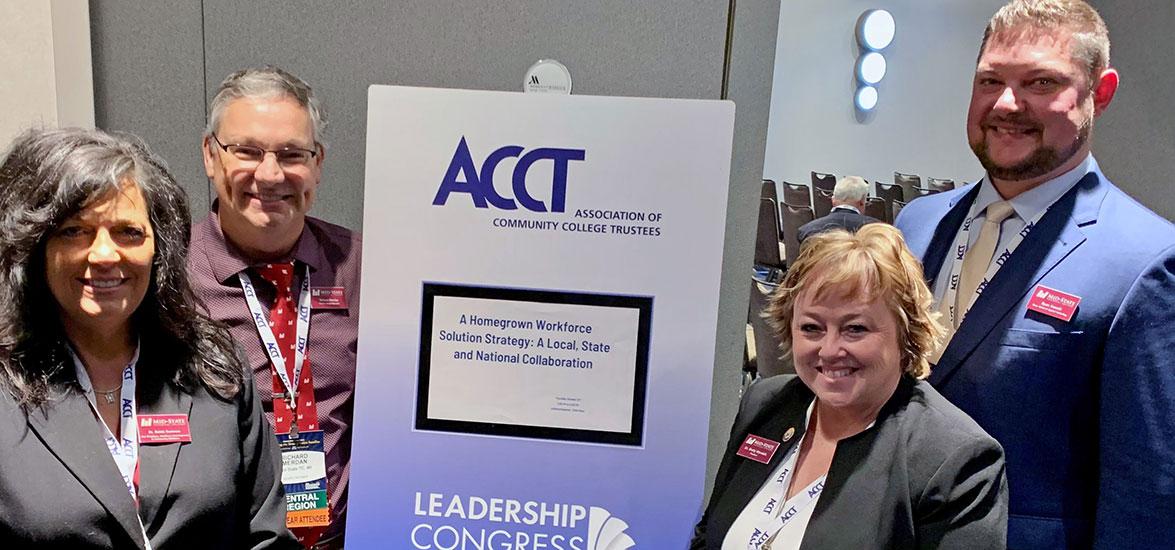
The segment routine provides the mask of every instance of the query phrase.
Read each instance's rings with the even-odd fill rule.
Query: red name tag
[[[347,309],[347,304],[344,287],[311,287],[311,307],[314,309]]]
[[[1026,308],[1067,322],[1071,320],[1081,299],[1079,296],[1065,293],[1040,284],[1035,288]]]
[[[744,441],[736,454],[739,456],[753,460],[764,464],[768,464],[779,447],[780,443],[753,434],[749,434]]]
[[[152,415],[138,415],[139,431],[139,440],[142,444],[188,442],[192,442],[188,417],[184,414],[154,414]]]

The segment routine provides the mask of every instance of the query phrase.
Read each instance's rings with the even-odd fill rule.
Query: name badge
[[[344,287],[311,287],[311,307],[314,309],[347,309],[347,304]]]
[[[282,469],[281,480],[286,491],[287,513],[286,523],[288,528],[325,526],[330,524],[329,504],[327,488],[323,430],[299,432],[296,436],[288,434],[276,434],[282,457]]]
[[[1071,320],[1081,300],[1081,297],[1063,292],[1041,285],[1037,285],[1027,305],[1028,310],[1035,311],[1067,322]]]
[[[741,445],[736,454],[741,457],[747,458],[768,465],[781,443],[756,435],[749,434]]]
[[[192,441],[188,416],[184,414],[138,414],[139,440],[141,444],[161,444]]]

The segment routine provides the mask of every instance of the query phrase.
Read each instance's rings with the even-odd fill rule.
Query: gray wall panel
[[[1093,150],[1103,170],[1112,181],[1147,206],[1170,220],[1175,219],[1175,194],[1171,193],[1175,171],[1175,110],[1171,106],[1172,91],[1175,87],[1175,64],[1167,47],[1162,46],[1175,24],[1175,4],[1168,0],[1137,0],[1129,2],[1099,0],[1092,2],[1105,19],[1110,32],[1111,46],[1111,64],[1120,70],[1121,86],[1109,109],[1095,124]]]
[[[728,88],[725,96],[736,103],[736,121],[726,227],[714,376],[713,382],[705,495],[708,500],[738,404],[750,280],[762,169],[768,125],[780,4],[775,0],[742,0],[736,3],[732,36]]]
[[[202,22],[200,0],[158,0],[153,2],[95,1],[90,4],[96,125],[100,128],[134,133],[143,138],[155,152],[166,160],[174,175],[188,192],[194,216],[199,217],[209,209],[208,186],[200,154],[200,141],[205,119]]]
[[[556,58],[569,67],[577,94],[701,98],[716,98],[720,95],[727,2],[636,3],[617,0],[598,2],[467,2],[451,0],[383,3],[348,1],[325,4],[308,0],[248,2],[205,0],[207,77],[210,92],[227,73],[246,65],[277,64],[304,78],[321,94],[332,122],[327,134],[330,146],[324,170],[323,187],[315,211],[318,216],[356,229],[361,227],[366,121],[366,87],[373,83],[519,91],[525,70],[539,58]]]

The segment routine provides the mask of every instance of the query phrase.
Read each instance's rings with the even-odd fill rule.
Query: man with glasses
[[[275,67],[241,70],[226,77],[212,100],[202,146],[205,170],[217,193],[209,216],[193,228],[189,265],[195,289],[214,318],[227,324],[245,352],[267,417],[274,425],[282,452],[288,506],[287,523],[307,548],[342,548],[349,466],[358,323],[361,237],[353,231],[307,216],[316,196],[326,150],[322,143],[325,116],[311,88],[298,77]]]

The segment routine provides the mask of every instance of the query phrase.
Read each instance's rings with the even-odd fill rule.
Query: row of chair
[[[940,178],[927,178],[926,186],[923,186],[921,176],[914,174],[907,174],[894,171],[894,184],[888,184],[878,181],[874,182],[880,191],[881,187],[895,185],[902,189],[902,195],[897,199],[907,202],[921,196],[954,189],[956,185],[953,180]],[[813,189],[823,189],[831,193],[838,178],[832,174],[811,171],[811,178]]]
[[[863,213],[891,224],[903,205],[916,198],[951,189],[956,185],[952,180],[928,178],[929,187],[920,186],[920,176],[895,173],[895,183],[874,182],[875,190],[871,196],[867,198]],[[827,215],[832,207],[832,198],[835,175],[812,172],[813,187],[787,182],[782,183],[783,197],[782,203],[794,206],[802,206],[810,208],[816,218]],[[777,200],[774,181],[764,179],[763,196]],[[781,214],[787,210],[781,208]]]
[[[748,365],[767,375],[794,371],[789,360],[778,353],[778,341],[761,316],[769,295],[786,270],[796,259],[799,249],[798,230],[803,225],[830,212],[836,176],[812,171],[812,186],[787,182],[782,183],[783,200],[779,199],[775,181],[764,179],[762,185],[754,259],[755,266],[751,291],[751,304],[748,314]],[[891,224],[900,211],[910,200],[955,188],[953,180],[928,178],[925,188],[918,175],[895,172],[893,183],[874,182],[873,196],[867,197],[863,213]]]

